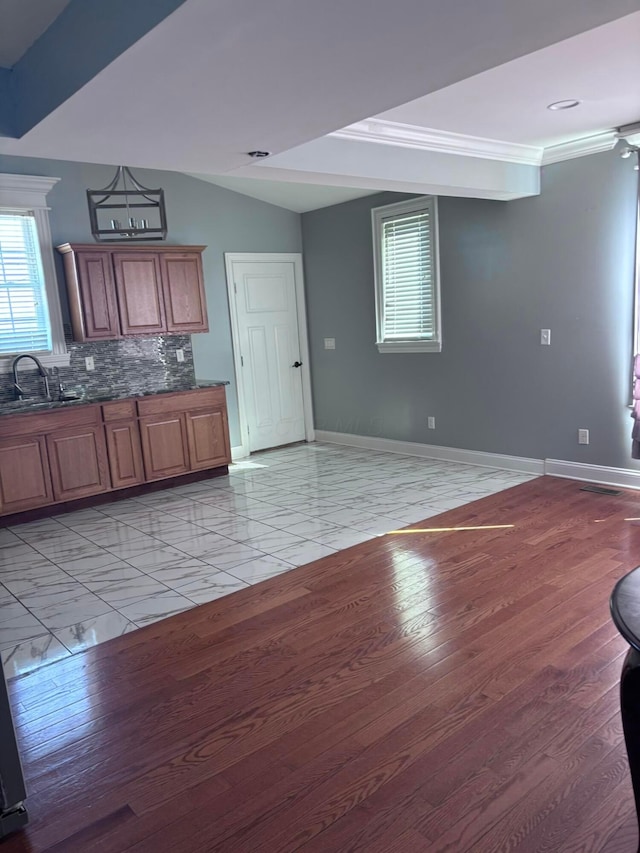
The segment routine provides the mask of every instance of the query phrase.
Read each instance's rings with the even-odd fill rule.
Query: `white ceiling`
[[[546,147],[640,120],[640,13],[636,13],[501,65],[378,115],[386,120],[510,142]],[[546,109],[548,104],[565,99],[582,100],[581,106],[571,110],[553,111]]]
[[[68,4],[71,0],[0,0],[0,67],[10,68],[19,60],[28,49],[48,28]]]
[[[264,180],[237,177],[194,174],[195,177],[217,185],[299,213],[338,204],[376,192],[375,188],[370,190],[322,184],[309,184],[305,183]]]
[[[305,210],[383,189],[507,199],[537,193],[537,166],[478,154],[408,150],[400,145],[338,139],[328,134],[371,117],[504,141],[544,145],[640,119],[637,94],[640,0],[607,0],[606,4],[576,0],[483,0],[482,4],[451,0],[444,4],[428,4],[421,0],[397,0],[392,4],[369,0],[269,0],[188,0],[20,139],[0,139],[0,153],[166,169],[190,173],[294,210]],[[584,105],[571,113],[548,113],[547,102],[569,97],[584,98]],[[274,153],[265,161],[252,161],[245,152],[262,148]]]

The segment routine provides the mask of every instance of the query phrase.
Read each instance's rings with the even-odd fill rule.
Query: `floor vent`
[[[588,485],[580,488],[581,491],[585,491],[592,492],[605,495],[614,496],[622,494],[622,492],[618,490],[595,485]]]

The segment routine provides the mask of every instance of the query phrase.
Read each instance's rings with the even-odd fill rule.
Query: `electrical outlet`
[[[428,417],[427,422],[428,429],[434,429],[436,428],[435,417]]]
[[[549,329],[540,329],[540,344],[543,345],[549,346],[551,342],[550,338],[551,330]]]
[[[336,345],[335,338],[324,338],[324,346],[325,350],[334,350],[336,349]]]
[[[578,429],[578,444],[588,445],[590,440],[589,433],[589,429]]]
[[[181,363],[185,361],[184,350],[180,348],[176,350],[176,356],[177,362]]]
[[[94,358],[93,356],[89,356],[85,358],[85,368],[87,371],[91,371],[95,370]]]

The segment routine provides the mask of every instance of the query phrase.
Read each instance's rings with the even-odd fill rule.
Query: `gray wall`
[[[145,186],[165,188],[169,233],[167,242],[178,244],[202,244],[207,246],[203,258],[210,332],[192,336],[196,374],[199,379],[229,379],[233,384],[227,389],[232,446],[240,443],[230,324],[223,252],[301,252],[300,216],[295,213],[178,173],[143,170],[134,170],[135,175]],[[85,189],[105,186],[113,176],[116,167],[30,158],[21,158],[0,155],[0,172],[54,176],[62,179],[47,196],[51,205],[50,218],[54,246],[64,242],[93,242],[90,231]],[[62,266],[58,262],[58,281],[63,286]],[[63,295],[63,312],[67,310]],[[100,361],[96,356],[96,370]]]
[[[378,354],[376,347],[370,209],[406,196],[384,193],[302,215],[316,428],[537,458],[555,458],[617,467],[638,468],[630,458],[629,382],[633,294],[632,283],[637,173],[613,151],[544,167],[541,196],[507,203],[457,198],[439,198],[443,339],[442,353]],[[577,446],[577,428],[591,430],[590,446]],[[551,347],[539,346],[540,328],[551,328]],[[336,351],[323,350],[323,337],[336,337]],[[436,431],[425,428],[429,415],[436,416]]]

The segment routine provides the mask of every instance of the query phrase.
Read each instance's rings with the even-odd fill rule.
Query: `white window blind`
[[[45,283],[42,267],[35,217],[27,212],[0,212],[0,355],[21,352],[51,352],[52,346]]]
[[[426,210],[382,221],[382,248],[384,299],[384,340],[420,340],[433,338],[435,332],[433,286],[433,274],[430,212]]]
[[[372,209],[376,290],[377,345],[380,352],[402,352],[441,351],[439,296],[437,221],[436,199],[431,196]]]

